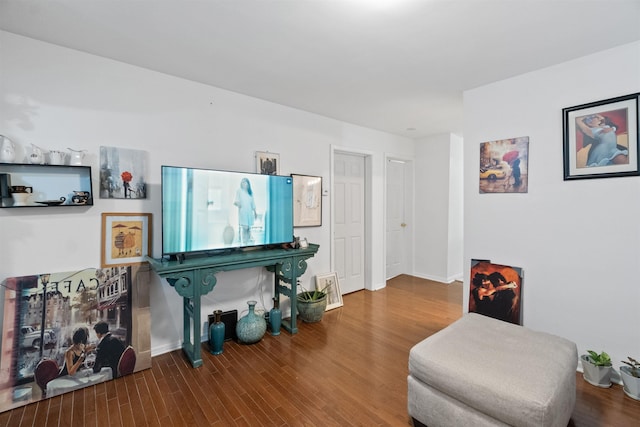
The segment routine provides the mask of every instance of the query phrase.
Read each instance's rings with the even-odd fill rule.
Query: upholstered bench
[[[578,359],[576,344],[563,338],[469,312],[449,326],[415,345],[410,351],[408,385],[408,410],[416,425],[439,426],[551,426],[566,427],[573,411],[576,397],[576,371]]]

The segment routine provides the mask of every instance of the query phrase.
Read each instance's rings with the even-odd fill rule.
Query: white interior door
[[[386,276],[387,280],[403,273],[409,273],[409,257],[412,256],[410,234],[409,230],[410,222],[409,210],[407,205],[408,191],[410,187],[409,166],[406,162],[399,160],[387,159],[386,176]]]
[[[334,206],[334,257],[335,269],[338,276],[342,293],[344,294],[364,289],[365,279],[364,265],[365,243],[365,157],[352,154],[336,153],[334,157],[334,174],[333,178]]]

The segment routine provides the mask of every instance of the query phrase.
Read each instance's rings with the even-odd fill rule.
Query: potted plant
[[[621,376],[623,381],[623,390],[628,396],[636,400],[640,400],[640,362],[631,357],[628,357],[628,361],[621,361],[626,365],[620,367]]]
[[[612,363],[609,355],[604,351],[599,354],[592,350],[588,350],[589,355],[582,355],[581,359],[583,370],[583,378],[589,383],[595,386],[605,388],[609,388],[611,385]]]
[[[308,291],[303,288],[303,292],[297,294],[296,302],[299,318],[305,322],[312,323],[321,321],[327,306],[327,293],[325,292],[328,286],[320,290]]]

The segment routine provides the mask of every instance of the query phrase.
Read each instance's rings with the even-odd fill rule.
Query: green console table
[[[257,267],[265,267],[274,274],[274,297],[278,298],[282,294],[290,298],[291,318],[283,320],[282,325],[284,329],[293,334],[298,332],[296,320],[297,314],[296,294],[298,278],[306,271],[307,265],[306,261],[317,253],[319,245],[310,243],[307,248],[293,249],[255,249],[208,256],[188,257],[182,261],[161,259],[146,257],[151,267],[160,277],[165,279],[183,299],[183,328],[184,332],[183,349],[194,368],[202,365],[201,350],[201,297],[212,291],[216,283],[216,272]]]

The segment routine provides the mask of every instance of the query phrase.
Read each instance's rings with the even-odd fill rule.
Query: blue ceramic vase
[[[272,308],[269,313],[269,320],[271,331],[271,335],[275,336],[280,334],[281,325],[282,319],[282,313],[279,307],[279,300],[273,297],[273,302],[274,304]]]
[[[255,309],[256,301],[248,301],[247,303],[249,307],[249,313],[238,320],[236,327],[236,332],[239,342],[246,344],[251,344],[259,342],[266,332],[266,322],[263,317],[255,313]]]
[[[223,347],[225,336],[225,324],[221,320],[222,310],[214,310],[214,322],[210,325],[209,330],[209,335],[210,353],[216,355],[223,353]]]

